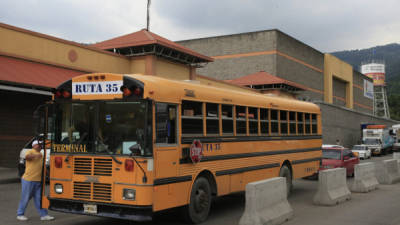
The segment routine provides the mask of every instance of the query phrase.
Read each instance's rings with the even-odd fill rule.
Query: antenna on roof
[[[151,1],[152,0],[148,0],[147,3],[147,31],[149,31],[150,19],[149,13]]]

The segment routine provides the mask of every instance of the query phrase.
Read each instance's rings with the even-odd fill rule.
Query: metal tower
[[[373,79],[373,93],[374,91],[373,98],[373,113],[377,116],[386,118],[390,118],[389,108],[388,104],[385,80],[385,65],[383,61],[371,61],[368,63],[363,63],[361,66],[361,73]]]

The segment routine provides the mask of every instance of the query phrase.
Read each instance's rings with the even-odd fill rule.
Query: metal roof
[[[142,30],[108,40],[91,45],[100,49],[112,51],[116,50],[117,54],[118,52],[127,56],[134,56],[147,54],[151,54],[151,53],[162,56],[167,56],[172,59],[186,63],[201,63],[212,62],[213,60],[212,58],[201,54],[167,39],[160,36],[144,29]]]

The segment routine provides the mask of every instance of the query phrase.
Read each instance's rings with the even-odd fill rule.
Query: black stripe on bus
[[[200,142],[210,143],[231,142],[236,142],[257,141],[266,141],[287,140],[298,140],[317,139],[321,139],[323,135],[307,135],[301,136],[295,135],[297,136],[241,136],[219,137],[182,137],[181,143],[184,144],[190,144],[196,139],[202,141]]]
[[[167,184],[183,182],[190,181],[192,180],[192,176],[190,175],[186,175],[188,176],[172,177],[156,179],[154,181],[154,185],[163,185]]]
[[[279,167],[281,165],[278,163],[271,163],[273,164],[268,164],[255,166],[245,167],[232,169],[219,171],[216,171],[216,176],[229,175],[234,174],[251,171],[264,169],[273,168]]]
[[[201,160],[201,162],[213,161],[222,160],[233,159],[244,158],[261,156],[276,155],[283,154],[298,153],[316,151],[321,151],[322,147],[320,147],[316,148],[299,149],[283,150],[270,151],[260,152],[253,152],[249,153],[233,154],[224,155],[210,156],[203,156]],[[192,163],[191,162],[191,160],[189,156],[188,157],[181,159],[180,160],[180,164]]]
[[[319,158],[312,158],[308,159],[296,160],[292,161],[292,164],[298,164],[310,162],[317,161],[319,161],[323,158],[317,157]]]

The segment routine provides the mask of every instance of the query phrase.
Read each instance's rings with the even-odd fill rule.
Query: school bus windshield
[[[124,102],[113,101],[105,102],[77,102],[61,103],[56,105],[55,116],[55,132],[52,152],[88,153],[105,154],[128,155],[132,153],[135,155],[147,156],[152,154],[151,147],[151,140],[146,140],[152,136],[147,134],[151,134],[151,126],[146,126],[147,123],[151,122],[151,114],[148,109],[148,104],[146,101]]]

